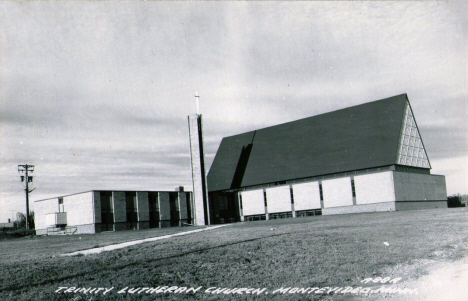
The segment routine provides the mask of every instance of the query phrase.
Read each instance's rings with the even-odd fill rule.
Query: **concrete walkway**
[[[225,224],[223,225],[213,226],[205,228],[194,230],[173,234],[155,237],[132,241],[116,244],[106,246],[73,252],[71,253],[61,254],[61,256],[72,256],[83,255],[98,254],[105,251],[110,251],[127,247],[148,242],[152,242],[160,240],[174,237],[187,235],[200,232],[212,230],[216,229],[230,225],[231,224]]]

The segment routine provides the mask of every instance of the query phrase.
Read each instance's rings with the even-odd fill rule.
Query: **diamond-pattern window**
[[[399,155],[398,164],[410,166],[426,168],[430,168],[430,166],[425,149],[421,140],[420,135],[415,122],[414,117],[409,104],[406,105],[405,118],[403,119],[402,132],[400,142]]]

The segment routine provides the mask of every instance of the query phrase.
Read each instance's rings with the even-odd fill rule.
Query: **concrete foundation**
[[[396,211],[413,210],[423,209],[442,208],[447,208],[447,201],[406,201],[402,202],[396,202]]]
[[[145,221],[143,222],[138,222],[138,229],[140,230],[144,229],[148,229],[150,228],[150,224],[149,221]]]
[[[379,202],[381,203],[365,204],[359,205],[347,206],[328,208],[322,208],[322,215],[344,214],[353,213],[374,212],[378,212],[395,211],[395,202],[383,202],[385,203]]]

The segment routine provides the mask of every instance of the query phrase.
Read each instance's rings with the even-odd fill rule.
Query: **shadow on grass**
[[[284,233],[282,234],[277,234],[260,237],[233,242],[206,248],[202,248],[178,254],[154,259],[153,261],[159,261],[180,258],[188,255],[195,254],[226,247],[231,246],[262,240],[266,238],[271,238],[275,237],[286,236],[290,233]],[[1,291],[13,291],[20,290],[25,288],[38,287],[44,285],[51,284],[67,280],[86,275],[94,271],[94,270],[77,273],[63,277],[58,278],[54,278],[32,284],[17,286],[13,285],[1,289]],[[139,261],[113,267],[109,267],[109,271],[118,271],[118,270],[134,266],[140,265]],[[100,254],[92,255],[87,256],[100,256],[113,251],[108,251]],[[86,255],[73,256],[76,257],[86,257]],[[165,265],[164,261],[162,265]]]

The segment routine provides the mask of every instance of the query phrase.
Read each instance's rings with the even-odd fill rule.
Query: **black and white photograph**
[[[30,1],[0,0],[0,271],[0,301],[99,301],[272,300],[459,301],[468,296],[468,30],[468,4],[465,0],[217,1],[90,1],[82,0]]]

